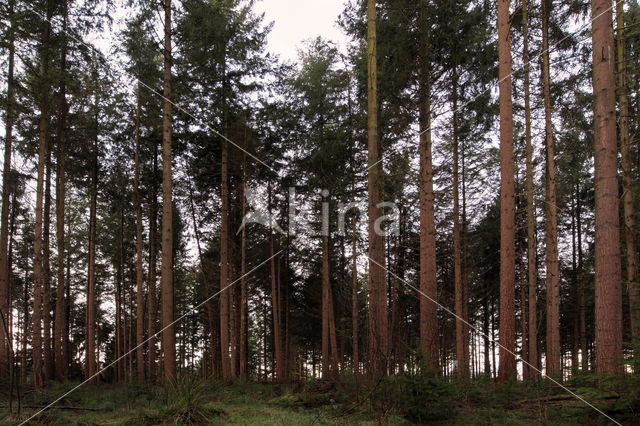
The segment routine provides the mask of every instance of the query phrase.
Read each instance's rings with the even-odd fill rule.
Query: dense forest
[[[495,404],[487,399],[521,399],[508,407],[567,403],[591,422],[639,421],[640,409],[640,285],[638,260],[640,152],[640,9],[637,0],[517,0],[346,0],[337,23],[350,42],[345,47],[319,36],[300,45],[297,61],[284,60],[269,51],[267,42],[272,25],[250,0],[1,0],[0,43],[3,166],[0,225],[0,401],[0,411],[18,423],[72,424],[73,410],[99,410],[81,399],[94,392],[127,392],[122,405],[153,389],[174,413],[126,424],[191,423],[234,420],[234,408],[210,407],[221,392],[236,392],[239,398],[272,391],[268,404],[315,406],[311,420],[285,417],[257,422],[313,424],[325,415],[424,423]]]

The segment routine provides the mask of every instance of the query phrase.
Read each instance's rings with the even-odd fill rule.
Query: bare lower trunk
[[[245,276],[247,273],[247,262],[246,258],[247,242],[247,227],[243,225],[241,233],[241,244],[240,249],[241,253],[240,278],[240,317],[239,356],[239,375],[242,380],[247,380],[248,364],[248,356],[247,352],[248,336],[248,296],[247,281]],[[242,203],[242,217],[244,218],[247,212],[247,164],[245,155],[243,159]]]
[[[613,73],[613,49],[611,31],[611,4],[605,0],[592,0],[593,83],[595,130],[595,314],[596,366],[597,372],[617,374],[621,371],[622,345],[622,302],[619,237],[617,165],[617,151],[615,105],[615,85]]]
[[[617,65],[618,77],[619,109],[619,133],[621,158],[623,177],[623,191],[625,255],[630,316],[631,334],[634,353],[637,359],[640,343],[640,286],[638,282],[637,259],[635,235],[634,194],[634,182],[632,171],[630,150],[631,142],[629,131],[629,116],[630,116],[626,65],[628,58],[626,52],[623,2],[619,1],[615,3],[616,11],[617,51],[618,60]]]
[[[171,37],[171,0],[164,0],[164,63],[163,86],[163,148],[162,152],[163,168],[163,204],[162,227],[162,262],[161,273],[162,303],[161,307],[162,327],[162,349],[165,381],[169,383],[175,383],[176,377],[176,361],[175,332],[173,324],[174,312],[173,275],[173,242],[172,167],[172,115],[171,92],[171,72],[172,60]]]
[[[230,338],[229,337],[229,318],[230,296],[231,290],[226,288],[229,283],[229,201],[228,174],[228,147],[226,141],[222,141],[221,178],[221,195],[222,203],[221,214],[220,253],[220,294],[219,298],[220,328],[220,334],[222,377],[224,381],[229,381],[232,379],[229,349]]]
[[[39,121],[39,135],[37,173],[36,203],[34,241],[34,281],[32,342],[34,387],[39,388],[43,386],[42,323],[42,303],[43,297],[42,292],[44,280],[43,263],[43,215],[44,181],[46,154],[48,147],[48,87],[43,87],[41,97],[41,109]],[[50,33],[51,5],[49,1],[45,3],[47,19],[43,22],[41,76],[47,76],[49,71],[49,62],[48,58]]]
[[[545,118],[546,172],[545,176],[546,188],[545,200],[546,226],[545,240],[546,262],[546,293],[547,297],[546,322],[546,375],[556,379],[561,379],[561,353],[560,330],[560,292],[558,259],[557,236],[556,174],[555,163],[555,152],[552,123],[552,103],[550,89],[549,38],[549,3],[542,1],[542,55],[543,91]]]
[[[579,320],[579,348],[581,355],[581,367],[584,372],[589,371],[589,358],[587,352],[586,310],[585,301],[585,293],[583,271],[582,242],[581,198],[579,182],[576,185],[576,219],[578,272],[577,277],[577,307]]]
[[[537,377],[539,367],[538,363],[537,308],[537,248],[535,224],[536,226],[534,198],[533,171],[533,152],[531,130],[530,81],[530,63],[528,43],[529,39],[528,24],[528,0],[523,0],[522,6],[523,22],[523,50],[524,72],[525,122],[526,157],[526,188],[527,210],[527,277],[528,290],[527,322],[528,364],[523,367],[527,372],[526,376],[531,379]]]
[[[66,371],[69,363],[66,354],[67,337],[64,332],[66,319],[65,310],[65,254],[66,250],[65,231],[65,207],[66,187],[65,164],[66,124],[68,109],[66,98],[66,62],[67,48],[66,39],[64,39],[62,49],[60,66],[61,78],[59,93],[58,142],[56,152],[57,169],[56,174],[56,228],[57,258],[57,280],[53,346],[54,352],[56,376],[59,381],[66,377]],[[67,25],[67,1],[65,0],[63,14],[63,33],[66,33]]]
[[[358,281],[357,256],[357,218],[354,216],[352,227],[352,260],[351,275],[352,281],[351,304],[352,326],[352,346],[353,366],[354,374],[358,375],[360,371],[359,334],[359,325],[358,288],[359,288]]]
[[[427,0],[421,0],[420,7],[420,16],[422,32],[420,56],[419,106],[420,124],[420,144],[419,148],[420,158],[420,270],[419,277],[421,294],[420,299],[420,348],[426,358],[426,363],[429,368],[438,369],[438,341],[439,335],[437,319],[437,293],[435,225],[432,153],[431,124],[431,111],[430,62],[428,48],[427,23]]]
[[[276,256],[274,238],[272,230],[270,230],[269,241],[269,252],[271,259],[270,263],[271,269],[271,305],[272,315],[274,362],[275,364],[274,378],[280,380],[284,379],[285,372],[281,321],[280,298],[280,290],[277,267],[278,256]],[[269,199],[268,204],[270,212],[271,206],[271,187],[269,183],[268,195]]]
[[[136,349],[136,357],[137,381],[144,384],[145,378],[144,339],[144,299],[143,284],[144,280],[143,261],[142,208],[141,203],[139,186],[140,176],[140,115],[141,111],[140,98],[140,88],[138,85],[136,96],[137,105],[135,123],[135,156],[133,197],[136,220]]]
[[[0,228],[0,313],[6,317],[10,310],[10,264],[8,260],[9,225],[9,214],[11,186],[11,166],[14,117],[14,59],[15,55],[13,22],[14,0],[10,0],[8,13],[11,27],[8,32],[9,55],[8,53],[6,117],[5,125],[4,158],[2,181],[2,204],[0,218],[1,223]],[[0,325],[0,377],[8,377],[10,369],[9,361],[10,347],[10,338],[6,333],[5,328]]]
[[[453,233],[454,267],[455,308],[456,318],[455,324],[456,346],[457,373],[463,380],[469,378],[468,341],[465,311],[465,296],[463,288],[462,267],[461,233],[459,192],[459,154],[457,98],[458,83],[457,70],[454,70],[452,99],[453,117],[453,132],[452,136],[453,142]]]
[[[157,146],[154,146],[153,153],[153,173],[151,195],[149,213],[149,253],[148,262],[147,299],[148,361],[148,367],[147,374],[148,378],[152,383],[156,378],[156,323],[158,310],[156,293],[157,279],[157,214],[158,210],[157,197],[157,185],[158,165]]]
[[[49,380],[53,379],[53,364],[51,340],[51,267],[50,263],[51,257],[50,239],[51,211],[51,151],[48,147],[46,156],[45,189],[43,228],[43,278],[42,301],[43,331],[43,346],[44,374],[45,380]]]
[[[499,78],[500,130],[500,173],[501,177],[500,194],[500,313],[499,318],[500,324],[499,331],[500,335],[499,366],[498,380],[503,382],[516,376],[515,353],[515,220],[514,183],[513,128],[511,75],[511,59],[509,30],[510,26],[509,0],[498,0],[498,32]]]
[[[378,129],[377,65],[377,43],[376,4],[375,0],[368,0],[368,105],[368,203],[369,221],[368,226],[369,246],[369,369],[372,376],[387,375],[388,339],[388,331],[386,279],[385,238],[375,231],[375,225],[382,212],[378,205],[382,200],[382,175]]]
[[[330,275],[330,248],[328,230],[323,234],[322,241],[322,374],[324,379],[336,378],[338,374],[338,355],[335,328],[335,323],[333,307],[333,300]]]
[[[97,200],[98,168],[98,131],[97,110],[96,112],[96,133],[93,146],[92,175],[91,179],[90,200],[89,234],[88,237],[88,276],[86,298],[87,311],[86,316],[86,378],[91,383],[96,383],[94,376],[97,372],[96,349],[96,276],[95,268],[96,260],[96,228],[97,222],[96,218]],[[96,109],[98,104],[96,95]]]

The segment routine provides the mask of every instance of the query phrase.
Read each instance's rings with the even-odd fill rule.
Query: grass
[[[211,424],[272,425],[381,424],[396,425],[421,424],[494,425],[499,424],[522,425],[593,425],[608,424],[605,418],[576,400],[523,405],[519,401],[559,394],[559,390],[542,381],[534,384],[512,383],[498,385],[489,380],[478,380],[468,383],[459,383],[434,378],[396,377],[381,381],[369,387],[346,380],[339,384],[330,386],[315,381],[296,385],[284,385],[264,383],[238,383],[226,385],[213,381],[204,381],[194,376],[184,376],[170,389],[148,385],[100,385],[83,387],[62,400],[58,405],[89,408],[94,411],[68,410],[47,410],[29,424],[56,425],[168,425]],[[43,406],[72,388],[75,383],[49,383],[43,392],[27,392],[23,399],[23,405]],[[636,423],[638,419],[635,409],[618,400],[609,402],[598,400],[598,406],[607,410],[624,424]],[[584,379],[574,387],[586,398],[592,400],[609,395],[595,392]],[[7,419],[7,400],[0,387],[0,424],[19,424],[19,419]],[[21,420],[25,419],[38,410],[31,408],[23,408]]]

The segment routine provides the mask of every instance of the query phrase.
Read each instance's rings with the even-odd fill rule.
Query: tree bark
[[[14,41],[15,37],[13,24],[14,12],[14,0],[10,0],[8,6],[8,13],[10,21],[10,27],[8,31],[8,59],[5,125],[4,158],[2,181],[2,203],[0,216],[1,220],[0,231],[0,312],[6,317],[10,310],[10,264],[8,260],[9,225],[9,215],[11,187],[11,172],[14,114],[14,93],[15,89],[14,70],[15,46]],[[10,354],[10,345],[11,337],[7,335],[4,327],[0,327],[0,377],[7,377],[11,368],[9,364]]]
[[[272,316],[273,338],[274,361],[275,365],[274,378],[280,380],[284,379],[285,373],[282,333],[281,321],[280,298],[280,290],[277,266],[277,260],[278,256],[276,256],[273,231],[270,227],[269,234],[269,251],[271,258],[270,264],[271,286],[271,304]],[[271,185],[269,182],[268,193],[268,206],[270,212],[271,210]]]
[[[527,321],[528,364],[523,367],[527,372],[526,376],[530,379],[536,378],[539,370],[538,360],[537,301],[537,255],[536,228],[533,175],[533,150],[531,132],[530,79],[530,67],[528,19],[528,0],[523,0],[522,4],[523,32],[524,91],[525,113],[526,173],[527,227],[527,276],[528,292]]]
[[[623,177],[623,192],[625,255],[630,316],[631,333],[634,356],[638,356],[640,341],[640,288],[638,281],[637,257],[635,236],[634,195],[634,182],[632,172],[630,148],[631,142],[629,131],[629,104],[627,74],[626,66],[627,60],[623,2],[618,0],[615,4],[616,10],[617,52],[618,60],[617,64],[619,103],[619,133],[621,158]]]
[[[175,383],[176,377],[176,361],[175,332],[173,324],[174,313],[173,274],[173,238],[172,171],[172,125],[171,80],[172,55],[171,40],[171,0],[164,0],[164,62],[163,85],[163,148],[162,152],[163,168],[163,204],[162,227],[162,260],[161,273],[162,307],[161,311],[162,323],[162,346],[164,369],[164,380],[169,383]]]
[[[157,279],[157,224],[158,220],[157,215],[158,211],[157,194],[158,159],[157,150],[157,146],[154,141],[153,156],[153,174],[151,186],[151,195],[149,213],[149,251],[148,262],[147,301],[148,359],[147,376],[149,381],[154,382],[156,378],[156,325],[158,309],[156,293]]]
[[[322,244],[322,374],[324,379],[336,379],[338,374],[338,356],[333,305],[333,299],[331,285],[330,260],[330,248],[328,232],[328,216],[324,216],[327,223],[326,229],[323,229]]]
[[[248,376],[248,293],[246,276],[247,272],[247,261],[246,256],[248,231],[246,225],[242,227],[241,236],[240,254],[241,258],[240,273],[240,319],[239,358],[239,375],[242,380],[246,380]],[[246,153],[243,157],[242,197],[242,217],[244,218],[247,213],[247,166]]]
[[[352,326],[352,343],[353,371],[356,376],[360,374],[359,332],[359,320],[358,293],[359,286],[358,281],[357,256],[357,218],[354,216],[352,227],[352,256],[351,275],[352,281],[351,304]]]
[[[543,91],[545,118],[546,171],[545,178],[546,185],[545,204],[546,218],[545,223],[546,291],[547,302],[546,311],[546,375],[556,379],[561,379],[561,352],[560,329],[560,288],[559,279],[557,222],[555,150],[554,143],[552,121],[552,103],[550,89],[549,32],[549,24],[550,4],[545,0],[542,4],[542,57]]]
[[[51,266],[50,261],[51,257],[50,238],[51,212],[51,150],[48,146],[46,156],[45,188],[44,201],[43,234],[43,278],[42,301],[43,331],[43,346],[44,374],[45,380],[49,380],[53,379],[53,366],[51,335]]]
[[[88,241],[88,273],[86,299],[87,312],[86,317],[86,378],[90,384],[94,384],[98,381],[93,377],[97,372],[96,349],[96,274],[95,270],[96,258],[97,202],[98,180],[98,136],[99,132],[98,125],[98,97],[96,92],[95,113],[95,132],[93,144],[93,154],[91,172],[90,205],[89,230]]]
[[[221,214],[220,255],[220,289],[221,293],[219,297],[220,331],[221,361],[223,380],[228,382],[232,380],[231,367],[231,363],[229,349],[230,338],[229,333],[229,325],[230,289],[226,289],[229,283],[229,207],[228,148],[227,141],[222,141],[221,174],[221,199],[222,203]]]
[[[420,16],[422,32],[421,36],[420,59],[419,102],[420,142],[419,148],[420,160],[420,268],[419,276],[421,296],[420,301],[420,348],[426,358],[427,367],[437,370],[439,361],[438,352],[438,343],[439,335],[437,319],[437,288],[436,265],[435,223],[433,177],[431,126],[431,72],[429,55],[428,23],[427,0],[420,0]]]
[[[67,375],[67,367],[69,363],[66,354],[67,337],[64,332],[66,319],[65,310],[65,254],[66,250],[65,229],[65,207],[66,187],[65,164],[66,125],[68,110],[68,105],[66,101],[66,80],[67,42],[65,37],[68,24],[68,5],[66,0],[63,0],[63,21],[62,42],[60,64],[60,71],[61,75],[59,92],[58,141],[56,151],[56,161],[57,165],[56,176],[56,230],[57,258],[57,280],[53,346],[54,352],[56,376],[59,380],[63,380]]]
[[[48,88],[49,58],[50,20],[52,16],[52,6],[50,1],[45,1],[46,18],[43,22],[42,34],[40,79],[41,89],[39,128],[39,135],[37,173],[36,203],[34,241],[34,282],[32,342],[34,387],[42,388],[44,383],[43,376],[42,331],[42,292],[44,279],[43,272],[43,234],[43,214],[44,180],[46,156],[48,144],[48,135],[49,109]]]
[[[452,85],[453,130],[452,135],[453,165],[453,236],[454,270],[455,311],[456,315],[455,324],[457,372],[461,379],[465,380],[469,378],[469,366],[468,351],[469,341],[467,331],[465,311],[465,293],[463,288],[462,267],[461,233],[460,212],[460,199],[459,158],[458,123],[458,108],[457,104],[458,96],[458,80],[457,69],[454,69]]]
[[[602,0],[592,0],[593,87],[595,128],[595,310],[596,370],[601,373],[617,374],[621,372],[622,350],[622,300],[620,263],[617,166],[617,153],[615,103],[615,84],[613,72],[613,47],[611,31],[612,14],[610,1]]]
[[[377,45],[376,0],[368,0],[367,16],[368,24],[368,171],[368,198],[369,270],[369,364],[370,374],[375,377],[387,374],[388,342],[388,329],[386,279],[385,239],[383,235],[378,235],[375,230],[375,224],[382,213],[378,205],[382,199],[382,175],[378,129],[377,63]]]
[[[500,137],[500,174],[501,178],[500,193],[500,293],[499,338],[500,344],[498,381],[503,382],[516,377],[515,350],[515,217],[514,184],[513,129],[511,75],[511,59],[509,30],[510,22],[509,0],[498,0],[498,37],[499,71]]]
[[[143,284],[144,280],[143,261],[143,236],[142,209],[139,185],[140,179],[140,116],[141,112],[140,85],[137,86],[136,93],[136,97],[135,140],[133,197],[136,219],[136,348],[136,359],[137,379],[138,383],[144,383],[145,379],[144,338],[144,297]]]
[[[578,281],[577,286],[578,298],[577,305],[579,320],[579,347],[581,355],[581,367],[584,372],[589,371],[589,359],[587,351],[586,311],[585,298],[584,278],[583,273],[582,238],[581,202],[580,186],[578,181],[576,184],[576,215],[577,247],[578,273],[577,277]]]

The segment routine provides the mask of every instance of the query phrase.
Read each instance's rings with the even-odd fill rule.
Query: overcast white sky
[[[265,12],[265,22],[273,21],[274,25],[268,39],[268,48],[270,52],[280,55],[282,59],[293,60],[297,59],[297,50],[303,41],[319,35],[326,39],[336,42],[340,48],[345,48],[346,38],[336,24],[337,19],[344,7],[345,0],[261,0],[256,3],[256,12]]]

